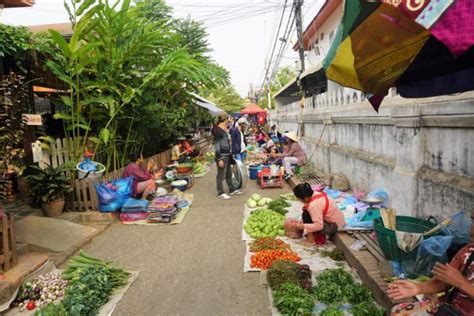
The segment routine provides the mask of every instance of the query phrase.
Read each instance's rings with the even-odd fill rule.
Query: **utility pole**
[[[301,65],[301,67],[300,74],[304,72],[305,68],[304,51],[303,33],[302,18],[301,10],[304,0],[294,0],[295,10],[296,25],[297,31],[298,40],[299,54]]]

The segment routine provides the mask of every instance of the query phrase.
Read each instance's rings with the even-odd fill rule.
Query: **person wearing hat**
[[[228,123],[228,118],[227,114],[220,114],[218,118],[217,125],[213,127],[212,134],[214,136],[215,154],[215,159],[217,163],[217,174],[216,179],[217,185],[218,197],[222,199],[227,200],[231,198],[228,194],[225,193],[223,185],[224,178],[225,178],[229,191],[230,195],[238,194],[242,194],[242,192],[234,187],[233,180],[233,175],[230,160],[232,155],[230,137],[226,130],[226,127]]]
[[[292,131],[293,132],[288,132],[284,134],[285,137],[288,141],[287,150],[283,153],[273,153],[272,156],[274,158],[279,157],[283,157],[283,165],[287,174],[285,176],[286,181],[294,175],[293,168],[294,164],[301,166],[305,165],[307,161],[307,157],[306,153],[300,144],[296,132]]]
[[[246,146],[244,134],[245,128],[248,123],[246,119],[247,118],[242,117],[237,120],[235,126],[231,129],[232,151],[235,160],[243,161],[246,150]]]

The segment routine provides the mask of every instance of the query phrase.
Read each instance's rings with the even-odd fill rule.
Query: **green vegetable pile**
[[[301,265],[291,261],[283,260],[276,260],[271,266],[267,273],[267,280],[269,285],[271,289],[276,289],[281,285],[285,283],[290,283],[298,285],[303,288],[307,289],[311,289],[312,285],[311,278],[311,271],[308,265]]]
[[[267,204],[267,208],[272,210],[276,212],[284,215],[285,214],[289,211],[286,210],[286,208],[292,205],[283,199],[281,197],[280,199],[274,200]]]
[[[338,309],[338,307],[334,305],[332,305],[330,306],[320,313],[320,316],[343,316],[344,314],[344,312]]]
[[[298,286],[292,283],[284,283],[274,290],[273,295],[274,300],[274,304],[282,315],[310,315],[312,311],[314,304],[314,298],[309,291]]]
[[[253,238],[264,237],[269,237],[282,236],[285,234],[284,227],[285,216],[283,215],[267,209],[260,209],[252,212],[244,226],[245,231]]]
[[[384,311],[375,304],[372,294],[364,285],[356,284],[351,274],[342,269],[332,269],[322,272],[316,279],[318,284],[312,288],[316,298],[321,302],[332,306],[337,309],[337,306],[342,303],[349,303],[353,305],[351,313],[355,316],[373,316],[384,315]],[[365,310],[370,310],[370,313],[361,313]],[[338,315],[336,314],[326,314],[329,315]]]
[[[81,251],[79,255],[72,258],[64,271],[62,276],[68,283],[63,300],[58,304],[51,303],[41,310],[36,311],[35,315],[45,316],[70,315],[74,316],[85,315],[96,315],[101,307],[108,301],[114,290],[122,287],[127,284],[130,274],[122,269],[111,266],[111,263],[92,257]]]
[[[295,201],[299,199],[291,192],[288,193],[279,195],[281,196],[280,197],[286,200],[293,201]]]
[[[344,255],[342,251],[336,248],[335,248],[331,251],[323,250],[318,250],[320,254],[324,257],[329,257],[334,260],[337,261],[344,261],[345,259]]]

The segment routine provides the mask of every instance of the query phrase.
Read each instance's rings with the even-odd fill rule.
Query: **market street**
[[[88,253],[114,262],[119,266],[134,270],[140,271],[140,275],[116,308],[115,315],[270,315],[269,303],[266,287],[260,286],[260,273],[243,273],[243,259],[245,255],[245,244],[241,239],[241,229],[244,203],[253,192],[265,192],[266,197],[275,197],[290,190],[288,186],[283,189],[268,189],[261,191],[256,185],[255,181],[248,182],[244,195],[234,196],[231,200],[223,201],[217,198],[215,190],[215,176],[216,170],[214,164],[211,172],[201,179],[196,179],[195,185],[189,192],[194,194],[194,201],[189,212],[181,224],[166,226],[145,226],[127,225],[117,222],[85,248]]]

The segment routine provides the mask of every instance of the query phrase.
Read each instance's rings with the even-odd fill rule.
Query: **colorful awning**
[[[409,0],[368,2],[363,0],[345,1],[344,14],[333,43],[324,61],[324,65],[328,79],[369,94],[369,99],[376,110],[390,87],[396,86],[402,97],[425,97],[463,92],[474,89],[474,72],[474,0],[449,0],[441,1],[433,0],[415,1]]]

